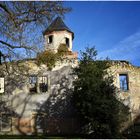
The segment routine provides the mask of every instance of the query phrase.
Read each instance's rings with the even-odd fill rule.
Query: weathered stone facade
[[[76,76],[72,74],[72,68],[78,66],[77,53],[72,52],[72,40],[74,36],[73,32],[70,31],[68,27],[66,27],[60,18],[55,21],[57,23],[57,27],[52,26],[44,33],[46,41],[49,39],[49,44],[48,41],[45,45],[45,49],[51,49],[56,51],[58,47],[61,43],[66,43],[70,52],[71,50],[71,55],[64,56],[62,61],[58,61],[52,71],[49,71],[46,65],[38,66],[35,59],[25,60],[18,62],[5,63],[0,66],[0,77],[5,79],[5,81],[0,83],[1,89],[0,90],[1,98],[0,107],[1,111],[0,116],[1,121],[0,124],[0,134],[34,134],[38,133],[57,134],[73,134],[78,133],[78,129],[80,125],[75,116],[75,110],[72,104],[71,95],[73,88],[72,84]],[[132,65],[125,61],[111,61],[111,65],[107,73],[114,77],[114,84],[117,88],[119,92],[116,92],[118,99],[122,99],[124,104],[130,106],[131,116],[131,120],[134,120],[140,113],[140,67],[136,67]],[[53,36],[53,40],[48,36]],[[65,41],[66,38],[70,40]]]
[[[57,17],[43,33],[45,41],[45,50],[53,50],[55,53],[60,45],[61,44],[65,44],[68,49],[70,53],[64,56],[62,60],[57,61],[55,66],[52,71],[48,71],[47,65],[37,66],[36,59],[24,60],[20,62],[15,62],[3,64],[0,69],[1,69],[1,77],[5,79],[5,82],[2,83],[3,87],[1,91],[2,94],[1,99],[3,100],[1,103],[1,131],[2,134],[6,134],[10,133],[15,134],[23,134],[46,133],[54,134],[59,133],[74,133],[77,125],[72,125],[76,123],[76,119],[71,117],[74,110],[71,105],[70,100],[71,93],[72,87],[72,81],[74,80],[74,76],[71,73],[73,67],[77,66],[78,62],[77,57],[78,54],[76,52],[72,52],[72,41],[74,37],[74,33],[68,28],[60,17]],[[2,116],[6,115],[6,117]]]
[[[140,67],[137,67],[132,65],[128,62],[124,61],[114,61],[113,63],[112,61],[112,66],[110,68],[108,72],[113,75],[114,79],[114,84],[119,90],[119,92],[117,94],[118,98],[122,99],[125,105],[128,105],[130,108],[132,120],[140,114]],[[122,91],[120,88],[120,82],[119,75],[121,75],[123,74],[127,75],[128,79],[128,90]]]
[[[10,71],[8,75],[4,74],[5,80],[5,91],[1,97],[4,103],[4,106],[2,114],[7,114],[9,117],[9,121],[5,122],[10,127],[2,128],[1,130],[1,134],[23,134],[46,133],[53,134],[64,133],[70,134],[76,132],[77,125],[73,125],[78,121],[73,117],[72,113],[74,113],[74,109],[72,108],[70,99],[72,87],[72,83],[75,77],[72,74],[72,67],[77,66],[77,60],[68,61],[63,61],[63,64],[57,63],[55,67],[52,71],[48,71],[48,68],[44,65],[38,66],[35,62],[35,60],[28,60],[30,61],[21,62],[24,66],[29,67],[25,73],[19,74],[14,69],[10,68]],[[30,88],[29,77],[32,75],[37,76],[39,82],[40,81],[39,77],[46,76],[48,80],[47,81],[48,88],[46,92],[38,92],[31,93]],[[1,69],[5,70],[5,65]],[[36,86],[39,88],[39,85]],[[17,69],[18,71],[18,66]]]
[[[6,101],[5,106],[7,112],[2,111],[1,115],[7,113],[9,114],[10,122],[7,122],[11,125],[8,127],[0,129],[2,134],[32,134],[37,133],[60,134],[72,134],[76,133],[80,125],[75,117],[75,112],[70,99],[72,88],[73,88],[72,83],[76,77],[72,74],[72,68],[78,65],[77,61],[71,62],[66,62],[62,64],[58,63],[52,71],[48,71],[47,67],[44,65],[40,66],[36,65],[35,60],[31,60],[29,61],[21,62],[25,64],[24,65],[28,66],[28,74],[24,75],[19,75],[15,72],[13,73],[11,68],[11,75],[5,76],[5,94],[2,95],[2,100]],[[140,94],[140,68],[133,66],[127,62],[123,61],[112,61],[111,66],[108,70],[108,73],[114,77],[114,84],[118,89],[117,95],[118,99],[122,99],[125,105],[128,105],[130,108],[132,120],[136,118],[139,114],[140,98],[139,92]],[[38,92],[34,93],[30,93],[30,86],[29,79],[30,75],[35,75],[38,77],[43,76],[47,76],[48,80],[48,90],[44,93]],[[128,75],[128,90],[124,91],[120,90],[120,82],[119,75],[126,74]]]

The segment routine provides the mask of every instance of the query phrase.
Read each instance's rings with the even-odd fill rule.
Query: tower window
[[[66,43],[66,46],[69,47],[69,38],[66,37],[65,39]]]
[[[53,35],[49,35],[51,36],[48,36],[48,44],[51,44],[53,41]]]
[[[120,74],[119,77],[120,85],[120,89],[123,91],[127,91],[128,89],[128,75],[126,74]]]

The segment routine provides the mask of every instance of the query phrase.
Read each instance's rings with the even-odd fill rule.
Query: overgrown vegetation
[[[42,64],[46,64],[49,70],[51,70],[55,65],[57,58],[55,53],[50,50],[43,52],[38,55],[37,58],[37,62],[39,65]]]
[[[81,54],[81,58],[79,63],[79,67],[75,68],[74,70],[74,74],[77,75],[77,79],[74,82],[74,94],[73,92],[74,99],[74,103],[78,113],[79,118],[81,118],[81,122],[83,123],[80,133],[91,137],[92,138],[120,138],[121,136],[120,129],[121,131],[122,124],[123,122],[128,121],[129,113],[129,108],[119,101],[117,99],[115,95],[116,95],[116,88],[113,84],[113,80],[111,76],[108,76],[107,71],[107,67],[108,69],[109,65],[108,61],[98,61],[96,60],[97,52],[94,48],[86,48],[86,52],[82,52]]]
[[[58,56],[61,56],[59,57],[73,53],[69,51],[67,46],[65,45],[67,44],[60,44],[59,48],[58,49],[58,53],[57,51]]]
[[[64,56],[72,53],[69,51],[68,50],[68,49],[65,44],[60,44],[59,48],[58,49],[57,53],[52,52],[54,51],[48,50],[47,50],[39,54],[38,53],[37,60],[38,65],[42,64],[46,64],[49,70],[53,70],[52,69],[55,65],[57,61],[61,60],[63,57]]]

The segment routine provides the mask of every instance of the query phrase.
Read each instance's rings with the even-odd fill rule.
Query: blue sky
[[[67,26],[75,33],[75,37],[73,43],[73,51],[78,51],[78,53],[81,49],[83,51],[85,47],[89,46],[90,47],[95,46],[98,52],[98,58],[106,58],[107,56],[111,59],[122,60],[127,60],[131,62],[131,63],[135,65],[140,66],[140,1],[135,2],[129,1],[124,2],[120,1],[107,2],[95,1],[76,1],[78,2],[72,1],[74,2],[70,1],[69,2],[65,2],[65,5],[71,7],[72,9],[73,10],[69,13],[65,15],[65,20],[64,20]]]

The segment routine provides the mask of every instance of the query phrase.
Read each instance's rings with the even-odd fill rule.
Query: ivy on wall
[[[53,70],[52,69],[55,65],[56,62],[64,58],[62,57],[68,55],[72,54],[72,52],[68,50],[67,46],[65,45],[67,44],[60,44],[59,49],[58,47],[57,53],[56,53],[51,50],[47,50],[43,52],[38,54],[37,57],[37,63],[38,65],[45,64],[46,64],[49,70]]]

